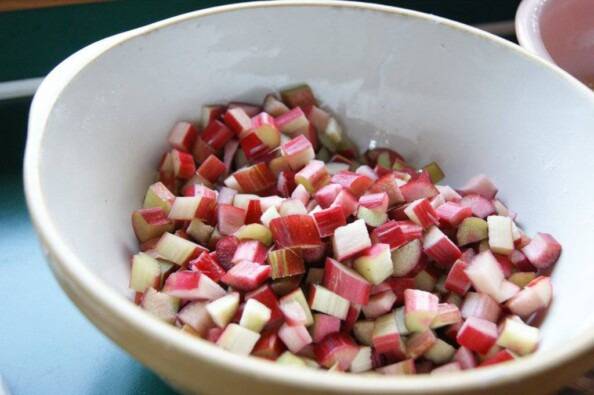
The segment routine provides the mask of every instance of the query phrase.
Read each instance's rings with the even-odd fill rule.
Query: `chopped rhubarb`
[[[140,252],[131,257],[129,286],[135,303],[159,319],[177,327],[189,336],[202,338],[236,354],[257,356],[287,365],[341,372],[392,375],[451,373],[513,360],[537,350],[541,336],[537,326],[553,301],[552,281],[548,274],[562,252],[560,244],[548,233],[529,235],[515,223],[517,215],[504,204],[493,181],[484,175],[473,177],[458,191],[447,185],[435,185],[446,176],[436,161],[419,168],[393,149],[373,146],[361,156],[339,116],[319,107],[310,87],[304,84],[286,90],[266,95],[261,106],[242,102],[203,106],[198,126],[180,120],[167,134],[168,146],[156,167],[156,181],[145,193],[142,208],[132,212],[132,224]]]

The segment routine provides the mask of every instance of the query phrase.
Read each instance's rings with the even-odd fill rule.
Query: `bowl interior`
[[[594,87],[594,41],[594,2],[587,0],[551,0],[546,2],[541,12],[539,20],[541,37],[546,48],[553,60],[560,66],[581,80]]]
[[[501,198],[520,214],[520,224],[530,234],[541,231],[553,233],[564,246],[564,253],[553,276],[556,297],[543,327],[541,353],[562,346],[582,335],[594,317],[584,313],[584,303],[594,299],[594,264],[590,248],[594,243],[593,184],[588,180],[594,167],[594,99],[567,76],[503,43],[464,29],[407,14],[340,6],[285,6],[259,7],[187,18],[135,36],[104,52],[79,72],[61,92],[47,120],[38,159],[42,196],[52,221],[67,247],[97,276],[128,298],[129,257],[137,247],[130,225],[130,211],[140,206],[146,189],[152,179],[169,130],[176,120],[197,120],[202,104],[232,100],[260,102],[266,93],[302,81],[308,82],[326,107],[336,112],[351,137],[364,148],[372,139],[398,150],[418,166],[435,159],[446,170],[448,183],[459,187],[467,178],[481,172],[492,176],[501,190]]]

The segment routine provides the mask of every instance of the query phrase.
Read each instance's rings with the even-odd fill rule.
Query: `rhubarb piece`
[[[357,198],[363,195],[366,190],[370,188],[373,183],[373,180],[363,175],[348,171],[342,171],[332,177],[331,182],[340,185],[348,191]]]
[[[224,330],[216,342],[218,346],[226,350],[239,355],[249,355],[253,349],[260,337],[259,334],[243,327],[237,324],[231,323]]]
[[[234,136],[234,132],[222,122],[217,119],[210,121],[203,131],[199,138],[203,141],[210,147],[215,150],[219,150],[223,148],[226,143]]]
[[[458,226],[461,222],[472,215],[472,210],[468,207],[464,207],[457,203],[453,202],[446,202],[441,205],[435,210],[439,218],[440,222],[454,227]]]
[[[446,303],[438,303],[438,310],[437,314],[431,323],[430,327],[433,329],[438,328],[449,325],[456,324],[462,320],[460,311],[457,306],[452,304]]]
[[[413,375],[417,373],[416,367],[413,359],[407,359],[402,361],[388,365],[382,367],[375,370],[377,372],[382,374],[391,376],[393,375],[397,376],[404,375]]]
[[[282,216],[295,215],[303,215],[307,214],[307,210],[304,204],[300,200],[294,199],[285,199],[282,203],[279,210],[279,214]]]
[[[218,327],[223,328],[229,323],[235,314],[239,306],[239,295],[237,292],[233,292],[211,302],[206,305],[206,309],[212,320]]]
[[[229,108],[223,116],[223,120],[228,127],[236,133],[240,137],[252,127],[252,121],[250,117],[243,108],[239,107]]]
[[[270,266],[248,261],[241,261],[234,266],[222,277],[221,281],[226,284],[243,291],[249,291],[255,289],[268,279],[270,275]]]
[[[270,149],[274,149],[280,145],[280,133],[275,122],[275,119],[270,115],[264,112],[262,112],[254,116],[251,120],[252,123],[250,132],[255,134],[258,138],[261,141]]]
[[[275,362],[278,364],[291,366],[302,367],[307,367],[307,365],[304,359],[294,354],[289,351],[285,351],[283,354],[278,357]]]
[[[438,298],[434,295],[428,292],[414,289],[408,289],[404,291],[405,309],[405,319],[407,328],[411,331],[416,332],[424,331],[430,327],[431,323],[438,313]]]
[[[261,264],[265,263],[267,252],[266,248],[263,244],[256,240],[242,240],[239,244],[235,252],[231,261],[233,263],[238,263],[242,261],[249,261]]]
[[[371,246],[371,242],[364,220],[357,220],[353,222],[337,228],[334,233],[332,244],[335,258],[339,261],[341,261],[357,254]]]
[[[546,269],[555,263],[558,259],[561,253],[561,246],[550,234],[544,233],[537,233],[535,237],[525,246],[520,250],[522,252],[533,266],[539,269]]]
[[[496,323],[501,313],[501,309],[496,301],[488,295],[474,292],[469,292],[465,298],[461,310],[462,318],[476,317]]]
[[[371,346],[372,344],[372,335],[374,328],[375,324],[373,320],[365,320],[361,321],[358,321],[354,324],[353,329],[353,333],[355,337],[360,343],[364,345]],[[314,339],[315,342],[315,336]]]
[[[371,347],[359,347],[359,350],[355,357],[351,362],[349,370],[354,373],[360,373],[368,371],[372,369],[372,361],[371,354],[372,356],[372,351]]]
[[[439,225],[439,220],[438,215],[433,208],[429,200],[424,198],[413,201],[404,209],[405,214],[410,220],[424,228],[428,228],[434,225]]]
[[[536,278],[536,273],[534,272],[514,272],[508,279],[508,280],[520,288],[523,288],[535,278]]]
[[[331,205],[331,207],[337,206],[342,208],[345,217],[349,217],[355,213],[357,209],[358,203],[354,196],[346,190],[341,190],[337,195],[334,201]]]
[[[403,196],[407,202],[412,202],[419,199],[426,198],[433,198],[440,193],[431,181],[429,173],[424,171],[409,180],[406,184],[400,186],[400,190]]]
[[[212,183],[216,182],[220,176],[224,174],[226,170],[226,166],[218,157],[214,155],[210,155],[199,167],[196,172],[202,177]]]
[[[235,197],[237,194],[237,190],[225,187],[222,187],[219,192],[217,199],[217,204],[225,204],[232,205]]]
[[[480,218],[485,218],[490,215],[494,214],[496,211],[494,206],[492,202],[488,199],[476,194],[468,194],[463,197],[459,202],[463,207],[467,207],[471,208],[473,215]]]
[[[261,215],[260,220],[264,226],[270,227],[270,223],[274,218],[278,218],[281,216],[280,215],[277,210],[273,205],[272,207],[267,208],[267,210],[263,212],[262,217]]]
[[[198,271],[206,275],[214,281],[219,282],[224,275],[225,271],[219,264],[212,255],[206,252],[202,252],[198,258],[189,262],[190,269],[194,271]]]
[[[267,260],[271,268],[271,278],[274,279],[289,277],[305,273],[305,268],[303,258],[300,250],[287,248],[277,250],[268,252]]]
[[[156,259],[149,255],[141,252],[133,256],[132,261],[132,265],[130,277],[130,288],[136,291],[142,293],[151,288],[156,288],[159,286],[161,277],[161,271],[159,263]]]
[[[358,174],[361,174],[366,176],[371,179],[375,182],[379,177],[375,171],[370,167],[366,165],[361,165],[354,171]]]
[[[435,343],[437,339],[435,335],[432,330],[428,329],[421,332],[418,332],[409,337],[406,342],[406,346],[407,356],[410,358],[415,359],[426,353]]]
[[[320,285],[314,285],[310,288],[309,299],[308,297],[310,309],[333,316],[343,321],[347,316],[349,308],[349,304],[348,300]]]
[[[296,107],[282,114],[275,118],[275,122],[280,131],[287,134],[292,135],[305,132],[309,126],[309,121],[303,111],[300,107]]]
[[[329,290],[356,304],[367,304],[369,300],[369,296],[371,291],[371,284],[363,277],[353,270],[333,259],[328,257],[325,262],[325,270],[322,284]]]
[[[330,177],[326,169],[324,162],[316,160],[310,160],[295,176],[295,182],[300,185],[303,185],[309,193],[313,193],[328,183],[330,179]]]
[[[257,164],[241,169],[232,174],[242,192],[251,193],[256,193],[264,191],[272,187],[276,182],[275,176],[270,169],[265,163],[262,162]]]
[[[376,319],[371,338],[374,349],[379,353],[386,355],[391,359],[399,360],[406,358],[406,352],[405,345],[397,327],[395,316],[394,314],[387,314]]]
[[[514,249],[514,243],[512,235],[512,221],[509,217],[491,215],[487,217],[489,246],[492,252],[504,255],[509,255]]]
[[[522,317],[528,317],[535,312],[548,307],[552,299],[552,285],[549,277],[539,276],[528,283],[525,287],[509,300],[506,304],[510,311]]]
[[[420,265],[423,259],[423,253],[421,241],[417,239],[415,239],[396,249],[391,253],[392,269],[392,274],[397,277],[403,277],[409,275],[416,268]]]
[[[364,220],[366,224],[372,227],[376,227],[386,222],[388,217],[387,215],[388,197],[385,192],[379,192],[381,193],[370,194],[362,196],[359,200],[359,204],[358,208],[357,217]]]
[[[300,248],[316,247],[321,244],[320,236],[314,219],[308,215],[291,215],[272,219],[269,224],[273,239],[280,248],[289,247],[302,247]]]
[[[246,166],[248,160],[251,161],[257,161],[267,157],[271,151],[270,147],[251,129],[249,131],[244,133],[240,141],[241,149],[238,153],[235,159],[236,167]],[[244,156],[244,161],[239,162],[241,152]]]
[[[400,203],[404,202],[404,198],[401,192],[395,177],[391,172],[380,177],[369,189],[369,191],[374,193],[381,192],[385,192],[388,194],[389,202],[390,206]]]
[[[456,349],[446,342],[440,339],[436,339],[436,340],[430,349],[424,353],[423,357],[431,361],[436,364],[443,364],[452,360],[453,359]]]
[[[232,266],[232,259],[238,246],[240,242],[235,236],[226,236],[217,241],[216,246],[216,257],[219,263],[227,270]]]
[[[219,204],[217,207],[217,226],[220,233],[224,235],[231,235],[238,231],[245,223],[246,211],[240,208],[229,205]]]
[[[329,368],[338,363],[339,368],[344,371],[348,369],[351,363],[357,355],[359,348],[349,336],[343,333],[334,333],[327,336],[320,342],[314,345],[314,351],[316,359],[322,366]]]
[[[397,299],[397,298],[393,291],[389,290],[372,295],[366,305],[362,306],[362,310],[366,318],[375,318],[385,314],[389,312],[392,308]]]
[[[373,243],[384,243],[389,245],[391,250],[396,249],[405,244],[408,240],[401,227],[396,221],[391,220],[379,226],[374,229],[371,234],[371,239]]]
[[[201,219],[193,218],[190,223],[186,229],[186,233],[193,239],[203,245],[207,245],[209,241],[214,230],[214,227],[204,223]]]
[[[278,297],[282,297],[290,293],[294,290],[300,286],[303,275],[298,275],[296,276],[292,276],[273,280],[270,285],[272,290]]]
[[[176,197],[169,213],[169,218],[173,220],[181,220],[190,221],[194,218],[198,218],[208,222],[214,215],[217,200],[215,192],[203,186],[197,186],[197,195],[192,196]]]
[[[375,285],[379,284],[392,275],[394,271],[390,251],[390,246],[387,244],[375,244],[359,254],[355,260],[353,266],[355,270],[369,282]]]
[[[469,266],[465,271],[473,286],[478,292],[484,293],[492,297],[499,302],[501,301],[500,288],[504,280],[504,276],[499,264],[491,252],[487,250],[475,256]]]
[[[308,206],[310,199],[310,195],[309,193],[303,185],[299,184],[293,190],[291,194],[291,198],[300,201],[304,206]]]
[[[469,180],[459,191],[463,196],[472,194],[476,194],[490,200],[494,198],[497,192],[497,188],[494,184],[491,179],[486,176],[481,174],[474,177]]]
[[[281,145],[281,149],[282,155],[286,157],[290,167],[294,170],[299,170],[312,161],[315,157],[315,153],[311,143],[304,135],[300,135]]]
[[[175,199],[175,195],[173,195],[167,187],[161,182],[158,182],[153,184],[148,188],[144,199],[143,208],[147,209],[148,208],[160,207],[167,214],[168,214]]]
[[[419,271],[414,278],[414,287],[424,291],[429,292],[433,291],[437,283],[438,279],[438,275],[434,271],[425,269]]]
[[[314,316],[314,322],[312,330],[313,341],[317,343],[321,342],[326,336],[330,334],[340,332],[341,321],[337,318],[326,314],[316,313]]]
[[[289,111],[289,108],[283,103],[273,94],[268,94],[264,100],[263,106],[263,110],[267,113],[275,117],[277,117]]]
[[[283,90],[280,92],[282,100],[288,107],[293,108],[298,107],[305,108],[309,106],[313,106],[317,105],[316,100],[310,87],[306,84],[302,84],[288,89]]]
[[[491,347],[495,344],[498,336],[497,326],[492,322],[475,317],[468,317],[459,330],[456,339],[459,344],[469,349],[469,350],[483,354],[487,353]]]
[[[259,106],[254,104],[243,102],[230,102],[227,108],[229,109],[240,108],[244,110],[248,116],[253,117],[262,112],[262,108]]]
[[[265,246],[270,246],[272,243],[272,235],[269,229],[263,225],[255,223],[251,223],[253,224],[244,225],[235,232],[235,236],[240,240],[247,240],[256,241],[260,243]]]
[[[186,326],[191,328],[193,333],[194,334],[200,337],[204,337],[209,329],[210,329],[216,325],[212,320],[206,308],[207,303],[198,301],[186,304],[179,312],[177,315],[177,319]]]
[[[313,214],[319,233],[322,238],[328,237],[333,235],[335,230],[340,227],[346,225],[346,219],[343,211],[341,207],[332,207],[318,211]]]
[[[328,208],[335,200],[338,194],[342,189],[341,185],[335,184],[329,184],[324,186],[315,192],[314,198],[323,209]]]
[[[475,357],[472,351],[467,348],[462,346],[458,349],[454,355],[454,359],[459,365],[462,370],[467,370],[476,367],[477,362]]]
[[[275,326],[279,324],[283,321],[283,314],[280,308],[277,298],[273,292],[269,285],[263,285],[257,289],[246,294],[245,295],[245,300],[248,301],[251,299],[254,299],[263,304],[270,309],[271,313],[270,319],[266,326],[270,327]],[[305,301],[305,297],[303,297],[303,301]],[[304,305],[307,305],[306,301]]]
[[[154,316],[161,320],[172,324],[176,319],[176,315],[179,309],[179,299],[162,292],[158,292],[153,288],[149,288],[144,294],[141,305],[143,308]]]
[[[423,170],[426,171],[429,175],[431,182],[435,184],[445,178],[445,174],[438,164],[434,161],[424,166],[423,165]]]
[[[471,284],[470,280],[464,271],[467,269],[468,265],[464,260],[458,259],[450,269],[447,275],[446,280],[444,285],[446,289],[459,295],[465,295],[470,288]]]
[[[270,330],[262,333],[260,338],[254,347],[252,353],[252,355],[256,356],[270,360],[274,360],[278,361],[285,350],[285,346],[284,345],[278,336],[275,330]]]
[[[214,104],[216,105],[206,105],[201,108],[200,125],[202,129],[206,127],[210,122],[219,118],[226,110],[225,106]]]
[[[497,341],[497,345],[504,347],[522,356],[534,352],[539,343],[539,329],[528,325],[518,320],[509,318],[505,320],[502,330]]]
[[[188,122],[177,122],[174,126],[170,133],[168,140],[172,147],[180,151],[189,152],[193,146],[195,140],[197,135],[197,130],[195,126]]]
[[[429,256],[442,268],[448,268],[461,256],[461,252],[457,246],[436,226],[432,226],[427,232],[424,237],[423,244],[423,251]]]
[[[259,199],[250,200],[247,206],[246,211],[245,221],[246,225],[258,225],[261,221],[262,211],[261,204]],[[270,233],[268,229],[265,231],[261,228],[257,226],[253,226],[245,229],[246,233],[249,229],[249,233],[254,233],[253,237],[259,237],[263,243],[267,245],[272,242]]]
[[[292,326],[285,323],[279,328],[278,335],[285,345],[291,352],[296,353],[300,351],[307,345],[312,343],[312,338],[307,330],[304,325],[298,325]]]
[[[132,215],[132,225],[137,238],[141,243],[160,236],[167,232],[172,232],[174,228],[174,224],[169,220],[165,211],[160,207],[153,207],[151,208],[145,208],[134,211]]]
[[[159,240],[155,248],[156,252],[163,258],[180,266],[185,264],[192,259],[198,256],[202,251],[206,251],[206,249],[188,240],[170,233],[164,233]]]
[[[225,290],[203,273],[192,271],[178,271],[168,276],[163,288],[163,292],[170,296],[191,300],[212,300],[217,299],[225,295]]]
[[[191,177],[195,173],[196,169],[193,156],[191,154],[175,149],[171,150],[171,159],[173,162],[173,174],[178,178],[183,179],[187,179]]]
[[[516,359],[516,356],[510,351],[505,349],[499,351],[493,355],[489,357],[484,359],[478,366],[483,367],[501,363],[503,362],[510,361]]]
[[[293,300],[280,304],[281,312],[282,310],[286,323],[292,326],[304,325],[307,321],[307,317],[305,311],[298,301]]]
[[[474,217],[468,217],[462,221],[458,228],[456,237],[458,242],[458,246],[464,246],[473,243],[481,241],[488,238],[488,223],[482,219]]]
[[[306,321],[305,326],[311,326],[314,322],[313,316],[311,312],[310,307],[301,288],[298,288],[286,295],[281,298],[281,303],[287,303],[291,301],[295,301],[299,303],[303,309],[306,315]]]

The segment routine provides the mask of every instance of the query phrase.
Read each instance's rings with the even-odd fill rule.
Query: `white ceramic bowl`
[[[69,296],[88,318],[119,345],[178,389],[205,394],[328,394],[333,393],[366,394],[525,393],[552,390],[584,371],[594,362],[594,317],[592,313],[594,266],[591,249],[594,244],[593,185],[590,178],[594,167],[594,95],[569,75],[499,38],[457,23],[411,11],[368,4],[320,1],[316,2],[266,2],[227,6],[186,14],[103,40],[73,55],[51,72],[36,94],[31,111],[25,163],[26,194],[31,214],[55,276]],[[542,329],[542,347],[536,354],[515,362],[449,376],[389,377],[364,377],[277,366],[265,361],[232,355],[154,319],[128,300],[128,258],[137,246],[129,222],[130,212],[140,204],[174,120],[197,118],[201,104],[234,99],[260,101],[265,93],[307,80],[325,105],[336,111],[351,136],[364,146],[372,137],[401,151],[416,164],[436,159],[444,168],[454,186],[480,171],[493,176],[508,203],[521,214],[521,223],[528,232],[550,231],[563,243],[564,253],[553,276],[556,297]]]
[[[519,43],[528,50],[547,60],[554,62],[583,82],[594,88],[594,1],[590,0],[523,0],[516,15],[516,31]]]

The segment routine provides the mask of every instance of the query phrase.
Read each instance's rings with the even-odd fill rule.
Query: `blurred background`
[[[56,394],[174,394],[161,380],[110,342],[83,317],[60,289],[45,263],[28,218],[22,190],[22,159],[26,136],[27,117],[33,94],[44,76],[64,58],[81,48],[101,38],[182,13],[208,7],[230,3],[225,1],[176,0],[159,1],[24,0],[0,0],[0,134],[3,138],[0,175],[0,267],[4,273],[0,278],[0,372],[13,395]],[[513,19],[520,0],[402,0],[377,2],[431,13],[476,26],[515,42]],[[585,390],[590,380],[586,378],[565,390],[563,394],[594,393]]]

